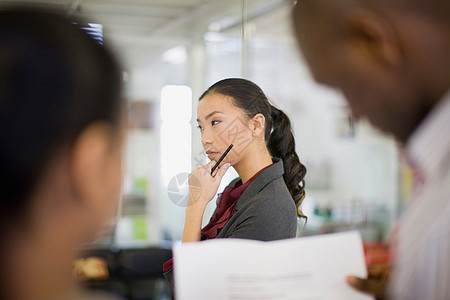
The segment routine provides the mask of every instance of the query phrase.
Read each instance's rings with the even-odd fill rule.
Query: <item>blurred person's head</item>
[[[251,81],[239,78],[228,78],[214,84],[200,97],[197,112],[202,144],[210,159],[217,161],[230,144],[233,144],[233,149],[220,164],[230,163],[239,172],[240,168],[245,168],[247,162],[261,153],[267,152],[273,157],[282,158],[284,167],[284,180],[296,205],[299,216],[304,217],[300,207],[305,195],[304,184],[304,179],[306,172],[306,168],[300,161],[295,148],[295,142],[290,121],[286,114],[270,104],[268,99],[260,87]]]
[[[450,87],[450,6],[447,0],[346,0],[334,1],[326,0],[298,0],[294,11],[294,27],[303,54],[316,80],[321,83],[340,89],[348,101],[355,115],[367,117],[373,124],[382,130],[391,133],[401,142],[405,142],[431,109]]]
[[[0,10],[0,211],[1,297],[8,299],[44,299],[53,297],[68,289],[71,284],[72,260],[78,248],[84,243],[93,239],[98,229],[115,214],[121,183],[121,152],[123,139],[121,106],[121,73],[115,60],[108,50],[97,43],[77,26],[74,21],[56,13],[37,8],[5,8]]]

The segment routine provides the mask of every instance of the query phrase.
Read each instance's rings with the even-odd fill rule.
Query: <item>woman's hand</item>
[[[229,163],[223,165],[215,170],[211,176],[211,168],[215,165],[216,161],[211,161],[204,166],[195,168],[190,175],[189,180],[189,207],[191,205],[205,208],[208,203],[214,198],[216,194],[222,178],[230,166]]]
[[[208,203],[215,197],[222,178],[230,166],[229,162],[214,171],[211,176],[211,170],[216,161],[212,161],[202,167],[199,167],[193,170],[189,178],[189,201],[188,206],[186,209],[186,216],[182,242],[188,242],[199,241],[201,236],[201,228],[204,211]]]
[[[370,294],[375,296],[377,300],[383,300],[387,299],[386,291],[390,273],[391,266],[387,265],[377,265],[368,267],[368,278],[366,279],[361,278],[353,276],[347,276],[347,283],[359,291]]]

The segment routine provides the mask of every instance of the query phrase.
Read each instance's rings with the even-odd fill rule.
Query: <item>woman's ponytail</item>
[[[267,147],[273,157],[277,157],[283,159],[284,171],[284,180],[290,193],[293,198],[297,208],[297,212],[300,217],[306,218],[300,207],[305,197],[305,185],[304,178],[306,174],[306,168],[300,161],[295,149],[295,142],[290,121],[285,113],[273,106],[271,106],[271,112],[272,126],[270,134],[267,140]]]

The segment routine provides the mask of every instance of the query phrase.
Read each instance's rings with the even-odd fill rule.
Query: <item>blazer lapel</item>
[[[278,158],[272,158],[274,164],[266,169],[260,174],[258,176],[245,190],[241,196],[238,200],[235,207],[235,211],[238,211],[246,202],[246,201],[259,192],[269,183],[274,180],[283,176],[284,172],[284,169],[282,160]]]

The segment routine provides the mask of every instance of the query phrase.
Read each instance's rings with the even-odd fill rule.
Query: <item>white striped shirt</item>
[[[399,224],[398,241],[396,252],[396,265],[390,288],[391,295],[395,299],[445,300],[450,298],[450,93],[448,93],[414,133],[407,145],[408,154],[425,178],[424,185],[413,194],[410,204]]]

